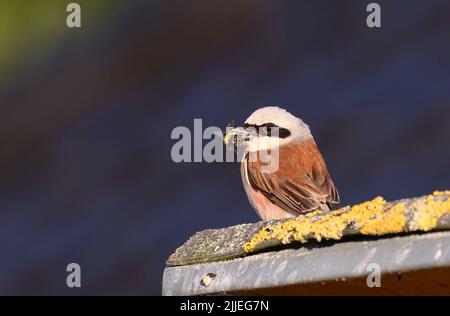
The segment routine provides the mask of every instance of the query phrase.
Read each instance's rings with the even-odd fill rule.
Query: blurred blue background
[[[381,194],[388,200],[421,195],[450,187],[450,5],[447,1],[378,1],[382,9],[382,29],[370,29],[365,25],[367,1],[354,0],[334,1],[195,0],[187,1],[78,1],[82,10],[82,29],[66,28],[66,2],[53,0],[25,1],[0,1],[0,248],[0,294],[160,294],[165,259],[195,231],[259,220],[243,192],[238,163],[173,163],[170,158],[172,129],[180,125],[192,127],[194,118],[202,118],[204,125],[224,126],[232,118],[239,124],[254,110],[264,105],[281,105],[308,123],[324,156],[344,204],[357,203]],[[82,289],[66,288],[66,265],[71,262],[80,263],[82,271]]]

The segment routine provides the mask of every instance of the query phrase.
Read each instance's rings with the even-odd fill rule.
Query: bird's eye
[[[263,127],[270,128],[278,126],[273,123],[267,123],[262,125],[265,126]]]
[[[266,123],[261,126],[263,129],[263,130],[267,136],[271,136],[272,132],[272,128],[274,128],[278,126],[273,123]]]

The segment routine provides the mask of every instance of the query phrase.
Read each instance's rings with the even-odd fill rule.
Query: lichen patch
[[[416,202],[412,206],[419,210],[414,218],[414,222],[412,226],[418,230],[427,231],[431,230],[435,228],[439,219],[446,214],[450,214],[450,199],[447,195],[447,198],[443,200],[433,198],[437,196],[441,196],[444,194],[435,194],[435,192],[431,195],[427,196],[424,200],[420,200]]]
[[[251,240],[243,245],[243,249],[247,253],[254,251],[264,242],[276,239],[283,244],[288,244],[295,241],[304,243],[310,240],[339,239],[344,235],[344,231],[350,227],[357,233],[364,235],[381,235],[419,230],[427,231],[435,228],[439,219],[446,214],[450,214],[450,191],[436,191],[429,195],[408,204],[401,201],[388,203],[381,197],[349,207],[345,207],[333,212],[325,213],[318,211],[313,212],[308,215],[291,219],[274,224],[268,224],[252,236]]]

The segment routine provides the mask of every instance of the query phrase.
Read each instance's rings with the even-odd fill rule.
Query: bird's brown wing
[[[328,172],[325,163],[316,146],[311,147],[299,148],[297,154],[294,150],[280,157],[280,164],[278,170],[272,173],[264,173],[260,172],[260,164],[249,162],[247,163],[248,177],[250,183],[253,188],[261,193],[273,203],[290,213],[294,215],[306,214],[319,208],[323,210],[331,210],[339,208],[339,196]]]

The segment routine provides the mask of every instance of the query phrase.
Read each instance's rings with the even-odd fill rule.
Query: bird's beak
[[[231,128],[227,128],[227,131],[224,136],[224,143],[228,145],[230,143],[233,145],[238,145],[245,141],[245,140],[248,136],[248,132],[242,127]]]

